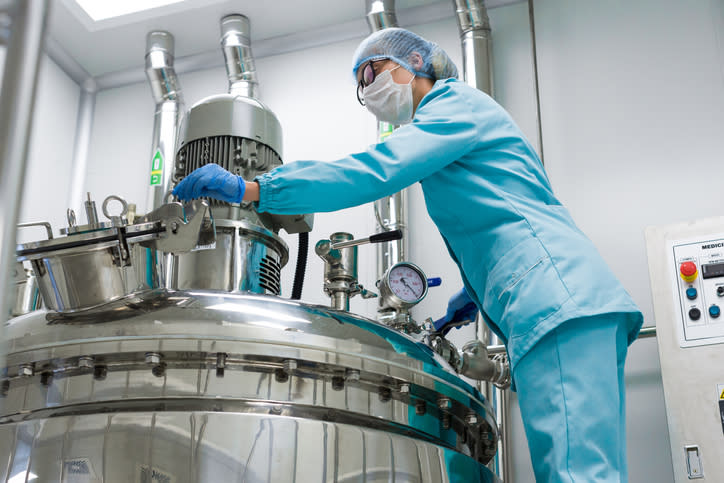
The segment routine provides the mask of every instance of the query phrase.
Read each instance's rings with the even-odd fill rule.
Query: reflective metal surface
[[[10,313],[11,317],[15,317],[21,315],[40,309],[42,305],[42,300],[39,290],[36,277],[34,276],[33,271],[24,267],[22,263],[18,262],[15,267],[13,276],[14,286],[14,298]]]
[[[494,481],[483,464],[493,456],[498,435],[491,407],[475,389],[454,375],[453,369],[423,345],[373,321],[330,309],[286,301],[276,297],[159,290],[137,294],[99,308],[67,315],[39,312],[12,319],[8,325],[9,355],[0,394],[0,454],[14,454],[3,462],[6,480],[25,470],[37,475],[60,475],[80,465],[104,481],[132,481],[144,465],[182,481],[308,481],[398,477],[418,481],[454,481],[463,474],[472,481]],[[269,452],[277,463],[269,471]],[[237,471],[236,479],[228,480],[228,472]],[[283,467],[278,477],[267,473]],[[60,476],[50,476],[46,481],[60,481]],[[120,443],[128,449],[114,452]]]
[[[376,248],[376,255],[377,267],[376,276],[378,280],[394,265],[407,259],[409,253],[408,220],[407,206],[408,202],[408,190],[404,189],[398,192],[375,201],[373,205],[375,217],[377,221],[377,231],[385,231],[400,230],[403,234],[403,238],[378,244]],[[399,27],[397,20],[394,0],[365,0],[367,22],[371,33],[390,27]],[[400,315],[403,319],[405,314],[399,314],[397,310],[386,308],[379,308],[377,319],[383,321],[397,320]],[[382,141],[397,127],[385,122],[377,122],[378,141]]]
[[[70,312],[88,309],[123,297],[140,288],[158,288],[157,251],[178,253],[213,246],[215,234],[207,203],[201,199],[186,203],[169,203],[141,218],[140,222],[132,225],[127,224],[122,212],[120,216],[111,215],[105,202],[102,210],[111,220],[112,227],[108,228],[96,222],[80,227],[73,227],[77,232],[64,237],[22,244],[17,247],[18,261],[30,261],[46,307],[61,312]],[[90,229],[94,231],[78,231],[82,229]],[[120,197],[109,196],[107,200]]]
[[[148,177],[145,181],[148,187],[146,211],[154,210],[165,202],[165,195],[170,191],[173,175],[179,121],[184,111],[184,102],[174,67],[174,37],[167,31],[153,31],[148,33],[146,43],[146,73],[155,103],[154,126],[152,137]]]
[[[144,411],[137,412],[55,417],[51,419],[0,425],[0,453],[14,456],[0,462],[0,481],[13,483],[26,481],[84,483],[183,483],[262,482],[285,483],[384,481],[439,483],[456,482],[499,482],[485,467],[454,451],[412,438],[346,424],[258,414],[240,416],[209,411],[180,412],[172,413]]]
[[[46,0],[9,1],[7,12],[11,18],[9,39],[2,74],[2,86],[0,92],[0,207],[0,290],[0,317],[5,318],[11,303],[11,268],[15,262],[13,254],[16,237],[16,227],[27,163],[27,154],[30,137],[38,73],[50,1]],[[2,346],[0,346],[0,364],[3,359]],[[3,339],[2,324],[0,324],[0,340]]]
[[[220,94],[205,98],[195,104],[188,112],[182,121],[179,133],[180,138],[179,147],[182,148],[193,141],[218,136],[230,136],[248,139],[262,144],[272,149],[277,156],[282,157],[282,132],[280,124],[273,112],[265,105],[257,99],[229,94]]]
[[[174,257],[174,272],[171,287],[181,289],[219,290],[225,292],[247,292],[278,295],[281,293],[281,270],[288,262],[288,248],[285,242],[271,231],[244,221],[226,220],[216,220],[216,245],[214,249],[184,253]]]
[[[229,15],[221,18],[221,42],[229,84],[229,94],[249,97],[256,97],[258,85],[254,60],[251,50],[250,33],[250,23],[248,17],[241,15]]]
[[[463,76],[466,83],[490,95],[493,91],[492,59],[492,34],[488,14],[483,0],[452,0],[455,8],[461,38],[463,58]]]

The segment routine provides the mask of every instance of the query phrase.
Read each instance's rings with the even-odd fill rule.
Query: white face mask
[[[391,71],[397,69],[399,65],[392,69],[384,71],[376,77],[372,83],[363,89],[364,100],[366,108],[380,121],[387,122],[392,124],[399,125],[408,123],[412,120],[413,110],[412,90],[411,83],[414,77],[406,84],[398,84],[392,79]]]

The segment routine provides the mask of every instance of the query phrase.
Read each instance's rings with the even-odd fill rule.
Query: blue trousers
[[[624,363],[627,352],[627,328],[624,318],[613,313],[597,317],[576,319],[566,322],[540,340],[519,362],[513,372],[518,394],[521,413],[537,482],[627,482],[625,415]]]

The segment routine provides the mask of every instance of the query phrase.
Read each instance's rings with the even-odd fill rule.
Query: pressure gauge
[[[379,286],[381,298],[380,305],[387,308],[404,309],[412,307],[421,301],[426,295],[428,287],[427,279],[424,273],[420,268],[413,264],[408,262],[401,262],[392,266],[383,276],[379,283]]]

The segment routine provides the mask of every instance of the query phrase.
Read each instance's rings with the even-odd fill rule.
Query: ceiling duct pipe
[[[378,200],[374,202],[374,209],[379,229],[383,231],[401,230],[403,234],[402,239],[377,244],[377,280],[382,279],[386,271],[399,262],[406,259],[408,252],[408,218],[407,211],[408,197],[406,189],[389,196]],[[366,0],[366,16],[371,32],[375,32],[389,27],[398,27],[395,9],[395,0]],[[385,122],[378,122],[378,141],[382,141],[397,127]],[[397,314],[393,311],[386,309],[378,312],[378,320],[387,323],[395,323]]]
[[[366,0],[367,20],[371,30],[373,32],[391,27],[398,27],[397,19],[395,11],[395,0]]]
[[[487,11],[483,0],[453,0],[456,12],[462,46],[463,66],[464,81],[469,85],[478,89],[492,96],[493,90],[492,67],[492,53],[491,30]]]
[[[229,83],[229,94],[238,95],[256,99],[258,85],[254,60],[251,49],[250,34],[250,23],[248,17],[238,14],[224,16],[221,21],[221,42]]]
[[[161,31],[152,31],[147,34],[146,65],[146,75],[150,84],[153,98],[156,104],[152,145],[150,182],[146,204],[146,212],[150,212],[163,204],[165,196],[171,188],[174,168],[174,160],[177,138],[178,125],[184,108],[184,104],[174,68],[174,38],[169,32]]]

